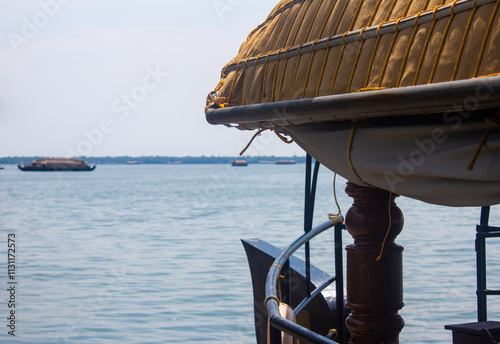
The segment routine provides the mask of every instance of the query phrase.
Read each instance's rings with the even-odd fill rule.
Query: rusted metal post
[[[345,218],[347,229],[354,239],[354,243],[346,247],[347,253],[347,307],[352,311],[345,322],[351,334],[351,343],[360,344],[399,344],[399,334],[404,326],[404,319],[397,313],[403,306],[403,284],[402,255],[403,247],[396,244],[395,239],[404,226],[403,214],[394,201],[397,196],[385,190],[361,186],[348,181],[346,191],[354,201]],[[377,259],[381,253],[381,259]]]

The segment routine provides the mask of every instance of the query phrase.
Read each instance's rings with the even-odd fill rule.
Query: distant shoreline
[[[137,164],[229,164],[235,160],[246,160],[249,164],[264,163],[273,163],[279,160],[293,160],[297,163],[305,163],[305,156],[250,156],[246,157],[214,156],[185,156],[181,157],[159,156],[138,156],[94,157],[88,157],[83,156],[77,157],[85,160],[90,164],[128,164],[132,165]],[[16,156],[12,157],[0,157],[0,164],[9,165],[7,164],[21,165],[30,163],[39,158],[45,158],[48,156]]]

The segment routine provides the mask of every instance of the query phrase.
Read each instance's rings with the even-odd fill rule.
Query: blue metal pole
[[[476,258],[477,280],[477,308],[478,322],[487,321],[487,296],[485,292],[487,288],[486,267],[486,247],[485,236],[481,232],[481,226],[488,226],[490,207],[481,207],[480,227],[477,225],[476,242]]]

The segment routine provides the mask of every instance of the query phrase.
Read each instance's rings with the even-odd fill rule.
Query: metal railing
[[[477,229],[476,236],[476,252],[477,274],[477,304],[478,322],[487,321],[487,295],[500,295],[500,290],[487,289],[486,262],[486,238],[500,237],[500,227],[489,226],[488,222],[489,222],[490,207],[481,207],[481,213],[480,224],[475,228]]]
[[[280,274],[287,275],[285,272],[289,270],[288,260],[297,249],[304,245],[305,253],[306,297],[294,308],[294,314],[298,315],[319,294],[326,288],[334,282],[336,283],[336,318],[337,324],[335,324],[336,338],[343,344],[345,340],[344,321],[344,296],[342,255],[343,251],[341,230],[345,229],[343,217],[339,214],[338,218],[323,223],[313,228],[312,227],[317,180],[320,163],[316,161],[312,170],[312,158],[308,153],[306,157],[305,186],[304,225],[304,234],[298,238],[280,253],[269,270],[266,281],[265,290],[265,299],[264,303],[267,310],[270,323],[270,344],[281,344],[281,332],[284,332],[298,339],[303,343],[320,344],[327,344],[338,343],[282,317],[279,310],[280,298],[278,294]],[[311,291],[311,275],[310,252],[309,241],[326,230],[334,226],[335,275]],[[284,282],[283,295],[290,301],[291,294],[287,287],[288,283]]]
[[[344,227],[343,222],[343,218],[339,217],[336,222],[328,221],[314,228],[301,236],[285,249],[281,253],[276,259],[270,269],[267,277],[265,289],[265,304],[272,327],[280,331],[271,331],[271,343],[280,343],[282,331],[296,338],[305,343],[320,344],[330,344],[337,343],[312,331],[282,317],[279,308],[278,281],[281,271],[293,253],[307,242],[319,234],[332,227],[335,227],[335,231],[340,232]],[[325,288],[336,280],[337,286],[336,310],[340,317],[337,314],[337,321],[341,324],[337,324],[337,332],[340,332],[343,327],[343,311],[344,307],[343,292],[343,282],[342,273],[337,271],[336,276],[319,286],[296,307],[294,311],[297,314],[317,295]],[[340,254],[342,254],[341,247],[340,248]],[[275,338],[279,335],[279,339]],[[336,238],[338,239],[338,232]]]

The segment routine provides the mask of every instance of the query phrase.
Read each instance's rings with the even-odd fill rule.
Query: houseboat
[[[88,165],[86,161],[81,159],[73,158],[42,158],[34,160],[31,164],[23,165],[18,165],[18,168],[22,171],[48,172],[61,171],[75,171],[79,172],[86,171],[93,171],[96,166],[92,166]]]

